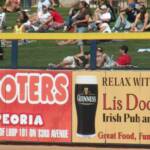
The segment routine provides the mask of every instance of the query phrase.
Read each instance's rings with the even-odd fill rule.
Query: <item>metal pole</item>
[[[92,40],[94,41],[91,41],[91,45],[90,52],[91,55],[90,64],[91,69],[94,70],[96,69],[96,56],[97,44],[96,40]]]
[[[17,69],[18,65],[18,41],[17,40],[13,40],[12,43],[11,56],[11,65],[12,69]]]

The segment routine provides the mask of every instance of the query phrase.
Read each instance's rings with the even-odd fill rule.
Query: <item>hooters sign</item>
[[[0,73],[0,140],[26,141],[47,142],[71,142],[71,108],[72,94],[71,87],[72,89],[71,80],[72,73],[67,71],[67,72],[63,71],[59,72],[60,71],[25,71],[21,70],[17,71],[11,70],[1,70]]]

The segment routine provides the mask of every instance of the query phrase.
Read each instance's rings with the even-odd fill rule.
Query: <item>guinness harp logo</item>
[[[89,94],[89,89],[90,88],[86,87],[84,89],[84,94],[87,95]]]

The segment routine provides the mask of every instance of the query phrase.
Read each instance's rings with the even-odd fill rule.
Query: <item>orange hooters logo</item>
[[[58,73],[55,77],[50,74],[46,73],[41,74],[37,73],[18,73],[14,76],[9,74],[1,78],[0,83],[0,101],[7,104],[11,104],[17,101],[19,104],[23,104],[27,103],[32,104],[47,104],[51,105],[54,104],[63,105],[67,103],[69,95],[68,86],[69,88],[69,80],[67,75],[63,73]]]

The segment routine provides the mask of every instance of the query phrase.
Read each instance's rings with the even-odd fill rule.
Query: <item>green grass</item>
[[[79,48],[77,45],[57,46],[56,41],[36,41],[30,44],[19,46],[18,61],[19,66],[22,67],[26,66],[29,67],[47,67],[48,63],[52,62],[53,63],[57,63],[61,61],[64,57],[70,55],[74,55],[79,52]],[[133,65],[138,65],[141,69],[146,69],[150,68],[150,62],[149,57],[150,59],[150,53],[137,53],[138,48],[150,48],[150,42],[147,40],[143,41],[139,40],[133,40],[135,41],[106,42],[104,43],[102,42],[97,45],[104,48],[106,53],[111,56],[112,54],[116,58],[119,54],[118,48],[123,44],[128,45],[129,47],[129,54],[132,56],[133,60]],[[7,67],[11,66],[11,48],[5,48],[4,51],[5,51],[4,56],[4,60],[0,62],[0,67]],[[7,16],[7,25],[13,27],[16,21],[15,21],[17,17],[17,13],[8,13]],[[68,9],[58,8],[58,9],[64,17],[65,18],[67,17]],[[85,45],[84,50],[86,51],[90,49],[89,45]]]

